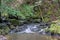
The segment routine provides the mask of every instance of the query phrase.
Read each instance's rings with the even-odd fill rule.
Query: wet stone
[[[26,24],[19,26],[16,27],[16,29],[10,31],[13,33],[16,33],[14,32],[19,33],[40,33],[45,34],[45,29],[43,29],[49,27],[44,24],[43,25],[42,27],[40,23],[32,23],[30,24]]]

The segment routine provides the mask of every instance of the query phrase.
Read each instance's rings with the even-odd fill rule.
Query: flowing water
[[[48,27],[50,26],[45,23],[32,23],[28,24],[25,24],[21,26],[17,26],[16,29],[13,30],[12,29],[10,33],[18,33],[16,34],[23,33],[35,33],[46,34],[45,29],[50,28]]]

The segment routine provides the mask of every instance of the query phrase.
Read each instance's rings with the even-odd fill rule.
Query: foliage
[[[8,34],[9,30],[10,31],[9,27],[4,25],[0,25],[0,34]]]
[[[9,19],[12,25],[19,25],[20,24],[19,20],[13,19]]]
[[[21,21],[20,20],[24,20],[25,21],[25,20],[30,20],[31,21],[31,19],[33,19],[32,21],[37,21],[40,22],[40,20],[42,18],[42,22],[48,23],[47,22],[51,22],[57,19],[59,19],[60,20],[60,1],[59,0],[54,0],[53,2],[52,0],[37,0],[38,3],[37,4],[35,4],[36,3],[36,0],[32,0],[32,1],[31,0],[26,0],[26,3],[22,3],[21,5],[20,3],[17,3],[17,0],[2,0],[1,2],[2,2],[0,7],[1,7],[1,10],[0,11],[1,11],[1,14],[0,15],[1,17],[6,17],[7,20],[13,25],[19,25]],[[60,29],[60,25],[58,25],[58,23],[57,24],[51,24],[51,28],[49,28],[49,29],[51,32],[53,31],[58,33],[60,33],[59,29]],[[4,34],[3,32],[8,33],[10,29],[9,29],[9,26],[3,26],[2,28],[0,24],[0,33],[3,33]],[[10,16],[13,17],[13,19],[9,18]],[[39,1],[42,1],[40,5]],[[12,26],[10,25],[10,28],[12,28]],[[32,3],[32,2],[34,2]],[[20,19],[18,20],[18,19]],[[34,4],[33,3],[34,3]],[[16,6],[17,5],[17,6]],[[1,19],[1,18],[0,18]],[[13,28],[14,28],[14,27]]]
[[[59,11],[60,9],[58,5],[59,3],[58,3],[58,0],[52,1],[51,2],[47,0],[47,1],[45,1],[44,0],[41,2],[41,5],[39,5],[37,4],[37,6],[34,6],[34,5],[30,5],[26,3],[25,4],[19,5],[17,6],[17,8],[13,8],[13,7],[11,7],[12,4],[11,4],[13,1],[16,1],[16,0],[14,0],[12,1],[12,0],[5,0],[5,1],[3,1],[4,3],[3,2],[1,7],[2,7],[2,12],[4,14],[6,13],[6,14],[9,14],[10,15],[11,14],[13,16],[17,17],[18,15],[19,19],[26,19],[32,17],[32,18],[42,18],[43,20],[41,21],[48,22],[51,21],[51,17],[55,18],[54,17],[58,17],[60,14],[59,15],[60,11]],[[9,3],[9,5],[5,3]],[[58,7],[56,8],[56,6]],[[54,17],[53,17],[54,14]],[[16,5],[16,3],[15,4]],[[34,10],[36,10],[34,11]],[[38,2],[39,3],[39,2]],[[48,3],[49,2],[49,3]],[[52,2],[52,3],[51,2]],[[9,6],[10,5],[10,6]]]
[[[38,16],[40,15],[40,16],[43,20],[41,21],[46,22],[52,21],[58,19],[56,18],[60,16],[60,12],[59,9],[60,11],[59,0],[52,1],[50,0],[51,1],[48,0],[44,1],[46,0],[42,0],[41,5],[37,5],[35,11]]]
[[[57,20],[53,22],[48,30],[51,32],[57,33],[60,34],[60,20]]]
[[[20,6],[21,8],[19,10],[13,9],[14,8],[7,6],[9,5],[3,4],[2,5],[2,11],[5,15],[5,12],[7,14],[11,14],[11,15],[20,17],[22,19],[27,19],[25,18],[33,16],[32,7],[28,5],[25,4]]]

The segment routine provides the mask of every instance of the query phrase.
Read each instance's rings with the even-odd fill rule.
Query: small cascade
[[[45,31],[46,28],[47,30],[48,26],[43,23],[43,25],[42,25],[39,23],[32,23],[30,24],[25,24],[21,26],[16,27],[16,29],[15,30],[11,30],[10,34],[11,33],[18,33],[16,34],[23,33],[35,33],[46,34]]]

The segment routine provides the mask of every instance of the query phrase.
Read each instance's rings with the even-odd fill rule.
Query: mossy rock
[[[8,34],[10,30],[8,26],[0,26],[3,28],[0,28],[0,34],[5,35],[3,34]]]
[[[11,24],[14,25],[19,25],[20,24],[19,20],[14,19],[10,19]]]

